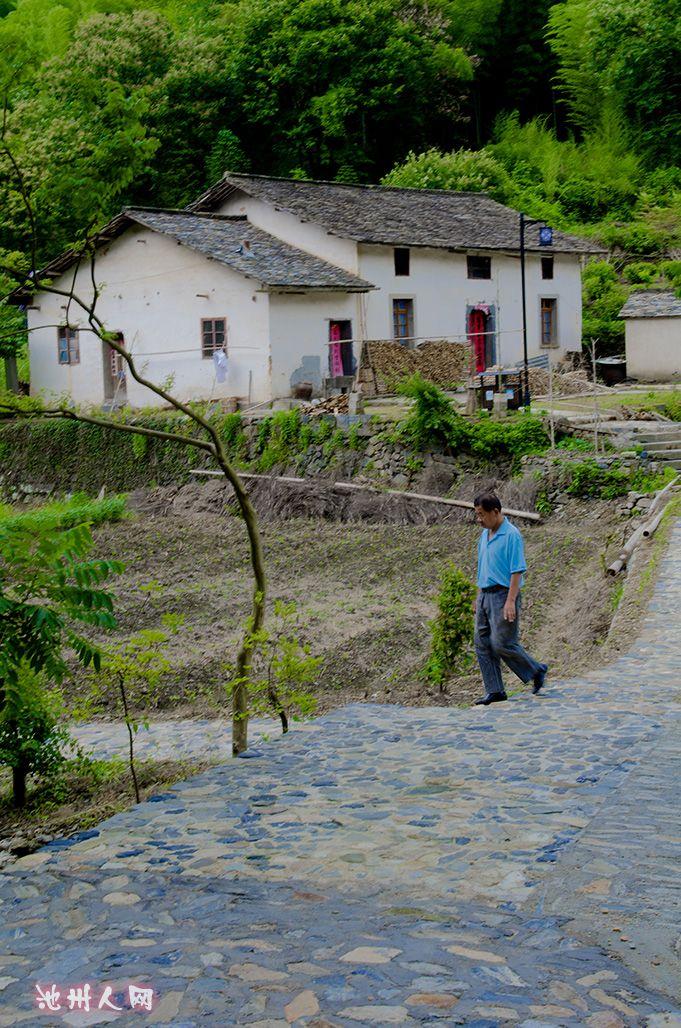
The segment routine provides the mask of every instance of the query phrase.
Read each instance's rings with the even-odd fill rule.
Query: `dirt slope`
[[[320,519],[274,519],[262,524],[270,597],[296,601],[307,638],[323,662],[315,690],[321,711],[358,698],[419,704],[468,702],[481,692],[476,671],[451,683],[442,697],[418,676],[429,649],[428,621],[432,618],[440,571],[451,560],[472,576],[478,528],[468,516],[447,523],[414,525],[337,523]],[[157,492],[136,497],[141,510],[131,520],[97,531],[100,552],[126,559],[128,569],[117,584],[120,635],[126,637],[142,627],[157,627],[164,612],[182,613],[186,621],[169,649],[174,670],[165,683],[160,707],[182,713],[224,710],[224,666],[233,659],[235,640],[249,609],[250,586],[245,532],[241,520],[184,503],[181,513],[172,513],[172,496]],[[613,584],[603,576],[603,552],[614,531],[606,508],[576,507],[570,518],[524,527],[529,569],[524,595],[523,636],[538,657],[549,662],[553,674],[564,676],[597,661],[613,612]]]

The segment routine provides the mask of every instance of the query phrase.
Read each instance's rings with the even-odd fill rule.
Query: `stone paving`
[[[679,953],[680,843],[678,787],[681,668],[681,530],[677,525],[638,645],[608,668],[568,682],[552,682],[538,698],[524,692],[505,704],[465,710],[352,705],[253,749],[70,840],[57,840],[0,875],[0,1025],[121,1024],[311,1026],[389,1025],[570,1026],[681,1025]],[[111,1002],[124,1007],[129,983],[154,989],[153,1012],[71,1011],[64,1005],[69,986],[90,982],[97,997],[109,985]],[[34,984],[61,989],[61,1012],[37,1011]]]

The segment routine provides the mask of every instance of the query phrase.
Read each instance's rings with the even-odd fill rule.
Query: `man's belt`
[[[483,587],[481,591],[486,594],[489,593],[494,593],[502,591],[507,591],[509,587],[497,584],[487,587]]]

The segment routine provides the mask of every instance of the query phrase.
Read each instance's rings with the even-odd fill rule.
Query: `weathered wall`
[[[312,382],[315,390],[315,395],[319,395],[323,379],[328,375],[329,320],[351,320],[354,326],[357,309],[356,296],[344,293],[318,293],[314,294],[271,294],[270,299],[270,325],[272,360],[272,394],[274,398],[291,396],[292,386],[303,381]]]
[[[96,276],[103,289],[96,311],[109,330],[123,332],[126,343],[146,376],[158,384],[174,375],[174,392],[181,400],[236,396],[248,400],[249,392],[254,403],[269,397],[269,299],[257,284],[159,234],[141,228],[130,230],[97,256]],[[104,398],[104,358],[100,341],[86,330],[80,332],[80,365],[60,366],[57,359],[57,325],[65,322],[65,299],[40,292],[34,301],[41,309],[29,311],[31,379],[31,393],[70,394],[78,404],[100,404]],[[224,317],[227,323],[228,380],[216,384],[213,361],[201,356],[201,318]],[[160,402],[146,389],[127,377],[127,398],[133,406],[153,406]],[[89,300],[91,294],[89,261],[78,273],[75,292]],[[69,315],[69,322],[86,326],[86,315],[73,303]],[[67,273],[54,283],[60,288],[70,288],[73,272]]]
[[[625,323],[626,356],[628,376],[646,381],[667,381],[681,378],[681,318],[656,318],[627,319]]]

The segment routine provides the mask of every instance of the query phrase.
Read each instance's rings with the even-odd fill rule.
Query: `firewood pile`
[[[468,345],[441,341],[426,342],[414,350],[393,341],[370,341],[363,346],[358,375],[358,381],[365,395],[392,392],[400,380],[418,371],[429,380],[446,387],[466,380],[469,370],[470,351]]]
[[[364,344],[361,355],[357,379],[364,395],[369,396],[394,392],[399,381],[418,371],[425,378],[444,388],[467,381],[470,373],[471,350],[468,344],[439,341],[424,342],[417,349],[410,349],[394,341],[370,341]],[[575,370],[567,364],[553,368],[553,391],[556,396],[589,394],[593,392],[593,385],[589,380],[584,369]],[[530,388],[532,395],[544,396],[549,393],[549,369],[529,367]],[[606,391],[603,386],[598,391]]]
[[[553,395],[565,395],[588,394],[593,392],[593,384],[588,380],[586,371],[565,369],[557,367],[553,369]],[[530,391],[533,396],[544,396],[549,394],[549,369],[529,367]]]
[[[310,417],[320,416],[324,414],[347,414],[349,411],[349,393],[332,396],[324,400],[319,400],[306,404],[300,405],[300,410],[303,415]]]

